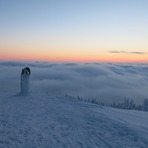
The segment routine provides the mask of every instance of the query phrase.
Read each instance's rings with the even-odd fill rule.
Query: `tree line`
[[[137,110],[148,111],[148,99],[144,99],[143,103],[140,105],[136,105],[133,100],[134,99],[124,98],[123,101],[124,102],[118,103],[113,102],[112,104],[108,105],[107,105],[103,102],[101,102],[94,98],[85,98],[78,96],[74,97],[76,96],[70,96],[72,95],[65,94],[65,97],[68,98],[75,99],[77,100],[86,101],[90,103],[101,105],[106,106],[108,106],[121,109],[133,110]]]

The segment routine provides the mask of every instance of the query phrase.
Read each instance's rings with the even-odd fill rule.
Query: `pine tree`
[[[146,99],[145,98],[142,106],[142,110],[144,111],[148,111],[148,100]]]

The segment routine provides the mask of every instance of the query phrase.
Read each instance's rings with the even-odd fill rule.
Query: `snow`
[[[48,94],[32,94],[29,96],[21,96],[12,94],[4,93],[0,93],[0,148],[67,148],[132,148],[148,148],[148,112],[138,111],[133,111],[117,109],[106,107],[101,106],[89,103],[60,96],[55,96]]]

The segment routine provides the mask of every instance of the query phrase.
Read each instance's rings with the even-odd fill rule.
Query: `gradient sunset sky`
[[[44,61],[67,62],[148,62],[148,0],[0,0],[0,60],[19,61]]]

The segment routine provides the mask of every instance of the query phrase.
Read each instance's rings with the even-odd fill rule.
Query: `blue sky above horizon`
[[[147,43],[148,35],[148,8],[147,10],[148,0],[91,0],[61,0],[27,0],[23,1],[17,0],[0,0],[0,25],[0,60],[23,60],[56,61],[81,61],[88,62],[86,61],[109,62],[148,62],[148,41]]]

